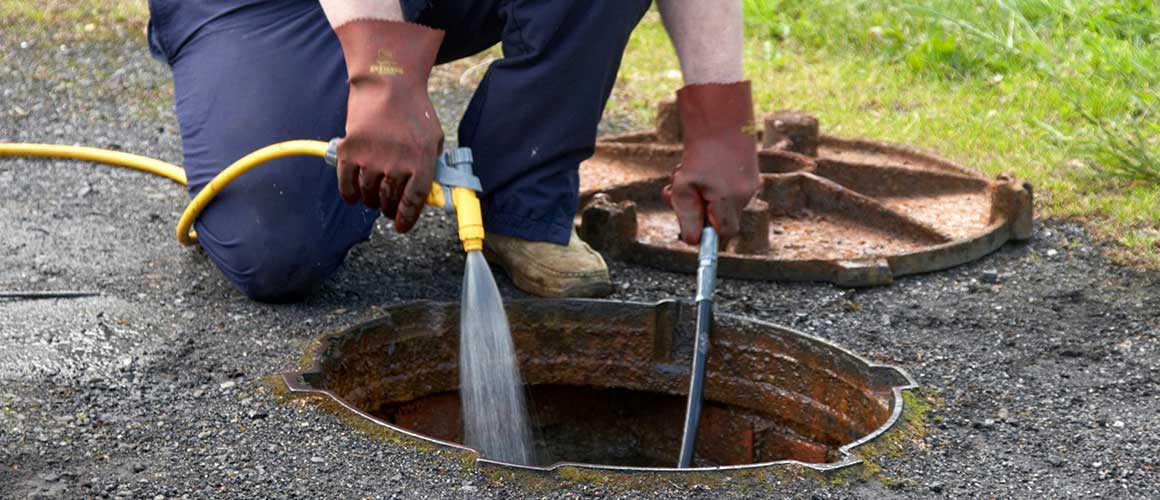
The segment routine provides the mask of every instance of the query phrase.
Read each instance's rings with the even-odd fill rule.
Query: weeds
[[[1090,126],[1097,131],[1096,137],[1078,141],[1086,157],[1093,159],[1102,171],[1120,178],[1160,186],[1160,157],[1157,153],[1157,139],[1160,135],[1160,122],[1158,118],[1157,110],[1146,96],[1137,96],[1142,111],[1136,116],[1129,116],[1120,124],[1103,120],[1077,105],[1080,113]]]
[[[1160,134],[1160,117],[1154,104],[1155,98],[1156,68],[1160,60],[1153,44],[1160,42],[1160,9],[1155,2],[1085,2],[1082,13],[1073,2],[1046,2],[1042,0],[1027,0],[1015,3],[995,0],[996,9],[1010,20],[1004,31],[997,31],[994,24],[981,27],[962,19],[953,19],[927,8],[918,9],[930,16],[945,20],[991,48],[993,52],[1011,60],[1030,64],[1030,73],[1060,84],[1060,98],[1071,104],[1071,112],[1081,117],[1089,128],[1083,137],[1074,141],[1074,148],[1101,172],[1125,180],[1160,186],[1160,163],[1156,139]],[[1131,103],[1125,117],[1118,122],[1104,116],[1108,109],[1097,103],[1088,104],[1085,96],[1105,91],[1107,82],[1119,83],[1117,90]],[[1042,26],[1054,26],[1047,38],[1041,37]],[[1146,93],[1139,93],[1135,86],[1143,86]],[[912,68],[920,69],[924,66],[911,64]],[[1077,45],[1082,49],[1075,51],[1070,48]],[[1068,42],[1078,38],[1078,44]]]

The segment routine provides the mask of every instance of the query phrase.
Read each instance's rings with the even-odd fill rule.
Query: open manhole
[[[529,300],[508,302],[507,310],[527,392],[537,440],[537,463],[530,467],[478,458],[483,463],[547,470],[564,465],[608,469],[677,471],[676,464],[687,393],[695,310],[691,305],[673,301],[652,304],[589,300]],[[696,450],[696,469],[762,467],[798,462],[824,471],[860,462],[848,452],[888,430],[899,418],[903,403],[901,391],[914,384],[899,368],[876,365],[826,341],[767,323],[720,313],[711,332],[704,406]],[[391,307],[378,319],[321,338],[310,370],[283,374],[292,392],[322,393],[372,423],[439,445],[462,449],[463,427],[458,393],[459,303],[416,302]]]
[[[1011,239],[1022,240],[1032,236],[1032,187],[1005,174],[991,180],[974,170],[934,154],[909,147],[821,134],[816,118],[799,112],[774,112],[765,117],[758,154],[762,185],[755,200],[743,211],[740,235],[720,255],[719,275],[745,279],[800,281],[829,281],[846,287],[890,284],[895,276],[940,270],[980,258]],[[660,104],[656,131],[610,136],[599,141],[595,155],[581,166],[580,236],[602,252],[623,260],[680,272],[696,271],[696,249],[677,242],[677,221],[659,194],[681,157],[680,130],[673,103]]]

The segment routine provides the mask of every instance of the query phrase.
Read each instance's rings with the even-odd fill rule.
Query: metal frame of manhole
[[[718,274],[733,278],[784,281],[827,281],[847,287],[887,285],[899,276],[941,270],[981,258],[1011,240],[1028,240],[1033,233],[1032,187],[1005,173],[992,180],[976,171],[935,154],[912,147],[820,134],[817,118],[803,113],[784,110],[766,115],[758,153],[762,182],[756,199],[742,212],[741,233],[720,255]],[[688,274],[696,270],[696,249],[677,242],[676,218],[661,200],[660,192],[681,157],[681,131],[673,102],[659,105],[656,130],[605,137],[598,142],[594,156],[581,165],[579,235],[596,249],[617,259]]]
[[[721,325],[721,341],[714,334],[710,357],[711,382],[715,349],[725,356],[730,349],[739,349],[737,341],[763,334],[765,347],[776,344],[783,350],[771,355],[780,361],[808,368],[811,358],[828,359],[832,364],[810,368],[820,370],[849,384],[853,383],[834,374],[840,372],[875,380],[876,392],[885,397],[889,388],[890,415],[868,434],[837,448],[837,461],[814,463],[791,459],[725,466],[680,468],[624,466],[575,462],[557,462],[547,466],[531,466],[487,459],[477,450],[457,443],[435,438],[382,420],[337,393],[351,388],[335,389],[341,382],[328,380],[328,371],[357,364],[334,354],[348,349],[384,354],[383,363],[390,363],[390,355],[401,356],[402,343],[417,340],[439,343],[441,349],[454,353],[458,342],[458,304],[421,301],[396,305],[384,309],[382,317],[322,337],[313,353],[311,367],[305,371],[284,372],[281,376],[291,393],[327,396],[347,411],[375,425],[430,444],[473,453],[477,464],[497,466],[540,472],[552,472],[564,467],[619,472],[648,472],[671,473],[744,470],[790,465],[798,465],[822,472],[844,468],[863,462],[852,451],[875,440],[894,427],[901,417],[904,405],[903,391],[918,388],[911,376],[900,368],[873,363],[852,352],[826,340],[763,321],[726,314],[715,315],[715,329]],[[662,343],[672,343],[658,348],[673,353],[691,347],[692,321],[696,313],[691,304],[669,300],[653,304],[586,299],[556,299],[552,300],[517,300],[506,303],[513,333],[551,327],[545,324],[564,325],[552,335],[570,335],[569,329],[584,328],[602,322],[608,323],[600,331],[606,340],[615,335],[639,335],[651,327],[642,325],[630,326],[631,333],[620,333],[626,321],[635,321],[643,315],[652,315],[652,337],[647,337],[646,342],[655,342],[663,329]],[[682,378],[688,374],[671,373],[689,365],[676,363],[656,372]],[[380,389],[401,383],[392,376],[391,382],[379,381]],[[763,349],[754,343],[742,347],[750,351]],[[431,372],[422,375],[425,384],[432,383]],[[358,384],[356,393],[375,389]],[[397,358],[400,368],[407,362]]]

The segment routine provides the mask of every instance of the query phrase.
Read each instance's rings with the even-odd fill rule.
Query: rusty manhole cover
[[[508,302],[507,310],[528,394],[537,443],[537,465],[528,467],[478,458],[481,463],[547,470],[565,465],[602,469],[677,471],[676,463],[682,427],[695,311],[690,305],[671,301],[651,304],[588,300],[528,300]],[[740,468],[799,463],[824,471],[860,462],[849,450],[868,442],[895,425],[903,408],[902,390],[914,387],[909,376],[897,368],[875,365],[829,342],[767,323],[720,314],[712,331],[704,407],[697,446],[697,468],[716,467]],[[309,371],[283,374],[291,391],[327,395],[358,416],[421,440],[465,450],[458,389],[458,304],[420,302],[389,307],[383,317],[322,338]]]
[[[828,281],[844,286],[888,285],[897,276],[944,269],[983,257],[1009,240],[1024,240],[1032,236],[1032,187],[1006,174],[990,179],[969,168],[929,152],[905,146],[820,134],[817,119],[794,111],[767,114],[758,153],[763,182],[756,199],[743,213],[740,235],[721,254],[718,273],[723,276],[746,279],[798,281]],[[659,196],[681,154],[679,123],[671,103],[661,103],[655,131],[606,137],[598,143],[595,155],[581,166],[580,235],[597,249],[619,259],[680,272],[696,271],[696,250],[677,241],[677,220]]]

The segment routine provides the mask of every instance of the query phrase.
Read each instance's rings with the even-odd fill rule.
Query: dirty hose
[[[713,298],[717,265],[718,239],[716,231],[707,224],[702,233],[699,252],[699,258],[696,301],[697,310],[696,331],[686,414],[678,464],[680,468],[690,467],[692,463],[701,408],[707,353],[709,346],[709,332],[712,320]]]
[[[466,251],[477,251],[481,249],[484,236],[480,206],[476,193],[481,190],[478,179],[472,174],[470,149],[460,148],[440,155],[436,177],[426,203],[456,212],[460,238]],[[176,232],[177,239],[185,246],[196,242],[196,232],[192,230],[193,223],[219,192],[241,175],[262,164],[280,158],[303,155],[324,157],[332,167],[336,162],[337,138],[329,143],[315,140],[293,140],[274,144],[255,151],[236,161],[213,178],[189,203],[179,220]],[[84,160],[130,168],[156,174],[184,185],[188,182],[182,167],[152,158],[123,152],[88,147],[46,144],[0,143],[0,156],[32,156]]]

